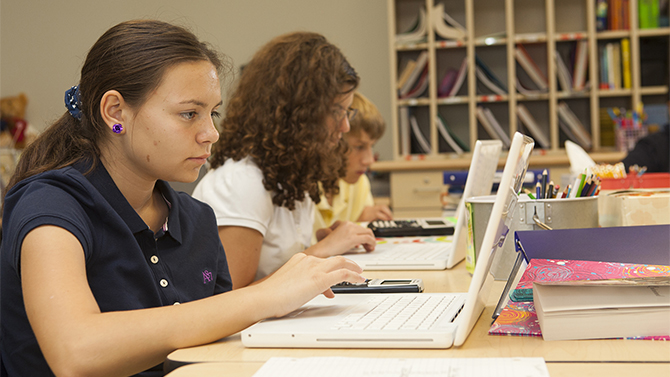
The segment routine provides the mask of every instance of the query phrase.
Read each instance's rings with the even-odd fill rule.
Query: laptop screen
[[[454,344],[461,345],[465,340],[476,322],[488,299],[492,283],[494,279],[490,271],[491,264],[496,251],[505,241],[522,186],[528,166],[530,155],[534,146],[534,140],[517,132],[514,136],[508,154],[502,177],[480,249],[465,305],[460,315],[463,322],[459,325]]]

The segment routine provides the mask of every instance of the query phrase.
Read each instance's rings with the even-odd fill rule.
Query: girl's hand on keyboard
[[[367,251],[373,251],[376,245],[376,241],[372,230],[352,222],[342,222],[338,221],[328,228],[320,229],[317,233],[317,239],[321,239],[318,243],[307,249],[304,253],[324,258],[343,254],[360,245]]]
[[[267,317],[279,317],[290,313],[321,293],[330,298],[335,297],[330,287],[344,281],[352,283],[365,283],[365,278],[361,276],[362,270],[357,264],[350,260],[340,256],[326,259],[310,256],[303,253],[297,253],[287,263],[265,280],[257,284],[264,287],[262,291],[268,303],[266,307],[271,311]]]

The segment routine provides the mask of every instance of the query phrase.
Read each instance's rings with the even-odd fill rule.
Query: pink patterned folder
[[[531,259],[518,284],[517,289],[532,288],[533,281],[564,281],[587,280],[603,280],[614,279],[670,276],[670,266],[619,263],[615,262],[601,262],[566,260]],[[510,301],[488,331],[490,335],[542,336],[533,302],[514,302]],[[658,337],[645,337],[636,339],[670,340],[669,336],[660,336]]]

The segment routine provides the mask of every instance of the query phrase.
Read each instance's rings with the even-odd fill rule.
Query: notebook
[[[477,140],[475,146],[462,197],[457,208],[456,216],[457,220],[453,236],[431,237],[403,237],[383,239],[378,242],[376,248],[373,252],[365,252],[363,248],[357,248],[346,256],[358,264],[365,270],[442,270],[446,268],[451,268],[464,259],[466,254],[467,223],[465,217],[465,207],[464,202],[466,198],[491,194],[494,178],[503,143],[499,140]]]
[[[491,263],[496,250],[502,243],[507,235],[513,212],[528,164],[528,159],[534,144],[533,140],[519,133],[515,133],[508,155],[501,181],[492,210],[468,293],[435,293],[359,294],[337,295],[332,300],[320,295],[297,310],[283,317],[262,321],[242,331],[241,338],[245,347],[317,348],[445,348],[462,345],[471,331],[484,308],[494,279],[490,272]]]

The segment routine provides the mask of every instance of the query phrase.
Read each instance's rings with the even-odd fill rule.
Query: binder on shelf
[[[410,111],[408,106],[401,106],[399,109],[400,146],[400,155],[408,155],[411,153],[410,134]]]
[[[555,57],[556,61],[558,80],[562,91],[572,92],[573,88],[573,79],[570,71],[563,60],[560,54],[556,51]]]
[[[424,154],[430,153],[430,145],[422,133],[418,125],[418,122],[414,116],[410,116],[410,120],[411,132],[412,135],[416,141],[419,148],[422,150],[417,153]]]
[[[620,89],[622,86],[621,61],[621,55],[619,43],[610,42],[605,45],[604,60],[602,67],[603,71],[607,74],[602,76],[607,78],[606,85],[603,85],[604,88],[613,89]]]
[[[542,131],[532,115],[528,110],[523,104],[517,104],[517,114],[521,122],[524,126],[530,133],[533,138],[540,147],[545,149],[550,147],[550,143],[548,137]]]
[[[576,41],[577,43],[575,55],[575,59],[573,81],[573,88],[578,91],[584,89],[586,84],[586,78],[588,63],[588,42],[585,40]]]
[[[485,129],[489,135],[492,139],[496,139],[502,141],[504,147],[509,149],[510,143],[510,138],[504,131],[491,111],[487,108],[481,106],[477,106],[477,118]]]
[[[460,89],[464,81],[466,75],[467,69],[467,57],[462,60],[461,65],[457,71],[454,69],[449,69],[445,75],[438,89],[438,97],[452,97],[456,95]]]
[[[405,85],[413,71],[416,65],[416,61],[414,60],[408,60],[400,75],[399,76],[397,84],[397,90],[399,90]]]
[[[600,73],[599,77],[600,81],[600,89],[609,89],[608,59],[608,52],[605,44],[604,46],[600,47],[599,46],[600,68]]]
[[[561,101],[558,105],[558,110],[559,120],[563,121],[569,128],[574,138],[570,138],[585,149],[590,149],[592,145],[591,136],[583,125],[565,102]]]
[[[423,8],[421,8],[418,15],[416,20],[411,28],[407,31],[396,35],[395,38],[397,44],[408,44],[425,42],[427,33],[427,19],[426,10]]]
[[[399,97],[404,98],[415,86],[420,79],[422,74],[426,69],[428,65],[428,51],[422,51],[419,55],[416,61],[414,68],[407,78],[407,80],[399,91]]]
[[[603,31],[607,30],[608,24],[607,16],[608,12],[608,4],[607,0],[597,0],[596,9],[596,31]]]
[[[631,74],[631,65],[630,44],[630,40],[627,38],[623,38],[621,41],[621,54],[622,70],[623,88],[629,89],[632,87]]]
[[[449,68],[445,73],[438,87],[437,94],[438,92],[438,97],[446,97],[453,87],[456,81],[458,74],[458,70],[453,68]]]
[[[541,90],[548,90],[548,82],[546,77],[544,74],[527,52],[522,44],[517,44],[514,53],[517,61],[537,86]]]
[[[445,12],[443,3],[439,3],[433,8],[432,17],[432,23],[436,33],[441,37],[446,39],[463,40],[466,38],[467,33],[466,29]]]
[[[640,29],[644,29],[655,28],[659,27],[660,4],[659,0],[638,0],[639,27]]]
[[[502,95],[506,95],[507,91],[505,86],[479,57],[475,56],[476,62],[476,75],[478,79],[492,91],[497,94]]]
[[[612,62],[613,78],[613,85],[614,89],[622,89],[622,83],[621,60],[621,54],[620,47],[619,43],[612,43],[612,59],[611,64]]]
[[[428,87],[428,66],[426,65],[421,75],[415,84],[408,93],[400,98],[406,99],[411,98],[417,98],[424,94]]]
[[[436,123],[438,127],[438,130],[443,139],[444,139],[454,152],[460,155],[465,151],[469,151],[469,149],[464,147],[464,143],[455,135],[451,131],[448,127],[445,121],[438,115],[436,119]]]
[[[528,96],[538,96],[543,94],[547,92],[544,90],[535,90],[527,88],[521,83],[518,77],[516,79],[516,85],[517,91],[521,94]]]
[[[608,13],[608,26],[609,30],[628,30],[630,27],[630,21],[629,11],[630,7],[629,0],[609,0]],[[659,0],[653,0],[657,2]]]

